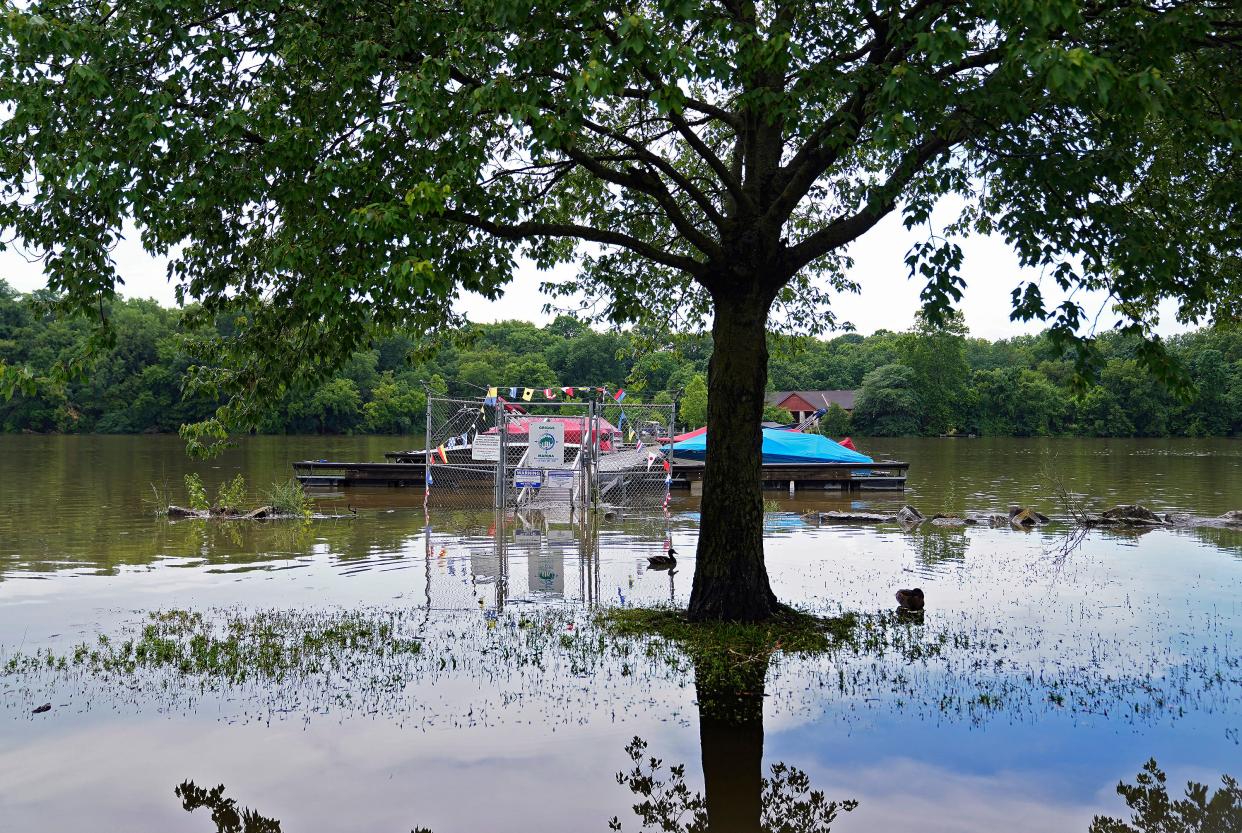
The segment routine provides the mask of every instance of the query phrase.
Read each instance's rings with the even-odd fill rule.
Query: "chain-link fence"
[[[428,503],[437,506],[494,507],[497,503],[496,475],[501,453],[500,432],[501,407],[478,399],[464,399],[428,396],[427,415],[426,483]]]
[[[666,450],[674,429],[674,406],[620,401],[528,401],[507,403],[500,398],[468,399],[430,396],[427,408],[426,478],[429,504],[452,506],[502,507],[566,520],[594,505],[625,509],[648,509],[666,505],[672,475]]]
[[[596,461],[594,478],[598,503],[625,509],[642,509],[666,506],[672,475],[667,449],[674,432],[675,405],[606,400],[596,406],[596,417],[600,426],[601,444]]]

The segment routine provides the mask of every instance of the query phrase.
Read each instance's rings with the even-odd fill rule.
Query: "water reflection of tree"
[[[182,800],[183,809],[190,813],[204,807],[210,810],[212,822],[216,825],[216,833],[280,833],[281,828],[279,820],[266,817],[248,808],[238,808],[235,799],[224,797],[224,785],[208,789],[200,787],[191,781],[186,781],[175,788],[175,795]]]
[[[625,749],[635,768],[618,774],[618,781],[643,799],[633,807],[644,828],[669,833],[827,833],[840,812],[853,811],[857,801],[828,801],[822,792],[812,790],[806,773],[780,763],[772,765],[770,779],[761,776],[762,742],[762,690],[705,688],[696,672],[696,689],[699,694],[705,793],[692,792],[685,782],[685,765],[664,766],[662,760],[646,757],[647,743],[637,736]],[[1228,775],[1222,776],[1222,787],[1212,793],[1206,785],[1188,782],[1183,799],[1169,797],[1164,772],[1150,759],[1133,784],[1122,783],[1116,788],[1132,813],[1130,821],[1096,815],[1087,833],[1235,833],[1242,829],[1242,787]],[[224,785],[206,790],[187,780],[174,790],[187,812],[208,808],[217,833],[281,833],[280,821],[237,806],[235,799],[224,797]],[[614,817],[608,824],[610,831],[622,831],[622,822]],[[416,827],[410,833],[433,833],[427,828]]]
[[[931,566],[952,562],[964,562],[969,540],[965,530],[960,528],[942,528],[924,524],[921,528],[911,533],[909,537],[917,560],[921,565]]]
[[[806,774],[782,763],[772,765],[770,777],[763,777],[763,706],[770,655],[763,655],[722,663],[719,656],[694,656],[695,682],[700,722],[701,757],[704,776],[704,793],[692,792],[685,783],[685,765],[672,765],[665,773],[662,760],[645,756],[647,744],[637,736],[626,748],[634,769],[618,774],[618,781],[643,799],[633,806],[643,828],[675,833],[827,833],[840,812],[851,812],[858,804],[853,800],[829,801],[822,792],[812,790]],[[623,830],[622,822],[615,817],[608,826],[614,831]]]
[[[1168,795],[1165,773],[1160,770],[1155,760],[1151,758],[1137,777],[1135,784],[1119,783],[1116,792],[1124,798],[1133,815],[1128,823],[1118,818],[1096,816],[1087,833],[1235,833],[1242,830],[1242,790],[1236,780],[1228,775],[1222,776],[1222,788],[1210,794],[1208,785],[1192,782],[1187,783],[1184,799],[1174,799]]]

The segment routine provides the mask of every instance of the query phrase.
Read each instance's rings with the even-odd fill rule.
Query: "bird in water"
[[[673,568],[677,562],[675,549],[670,547],[667,553],[648,557],[648,565],[649,569],[656,569],[660,570]]]
[[[923,610],[924,606],[924,592],[919,588],[912,589],[899,589],[896,593],[896,599],[900,608],[904,610],[915,611]]]

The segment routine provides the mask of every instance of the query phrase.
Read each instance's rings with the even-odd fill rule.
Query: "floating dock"
[[[764,464],[763,469],[764,489],[787,490],[792,486],[795,490],[826,491],[905,490],[909,464],[905,462],[884,460],[868,464],[836,463]],[[383,463],[371,462],[299,461],[292,463],[296,479],[305,487],[389,486],[393,487],[422,486],[425,481],[425,455],[421,452],[391,452],[385,455],[388,461]],[[692,495],[700,495],[705,468],[702,463],[675,460],[671,469],[672,489],[690,491]],[[492,478],[490,473],[479,481],[480,488],[491,488]]]

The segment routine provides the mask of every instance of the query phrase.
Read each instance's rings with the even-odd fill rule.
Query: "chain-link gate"
[[[500,398],[466,399],[428,396],[426,470],[428,502],[454,506],[491,506],[522,510],[540,510],[549,515],[572,514],[593,505],[639,509],[666,506],[671,482],[668,448],[674,429],[674,405],[587,400],[506,402]]]
[[[670,439],[674,434],[674,406],[670,404],[629,403],[607,399],[596,405],[596,417],[601,427],[603,438],[611,434],[606,446],[600,447],[594,478],[598,503],[629,509],[655,508],[666,505],[672,475],[669,452]]]
[[[497,506],[498,497],[496,473],[499,459],[501,408],[499,404],[489,404],[481,399],[467,399],[429,396],[427,407],[427,444],[425,454],[427,500],[439,506],[474,507]]]
[[[558,515],[574,510],[584,510],[591,502],[590,484],[593,426],[593,402],[551,401],[505,411],[503,439],[505,467],[499,474],[503,507],[520,509],[539,509]]]

